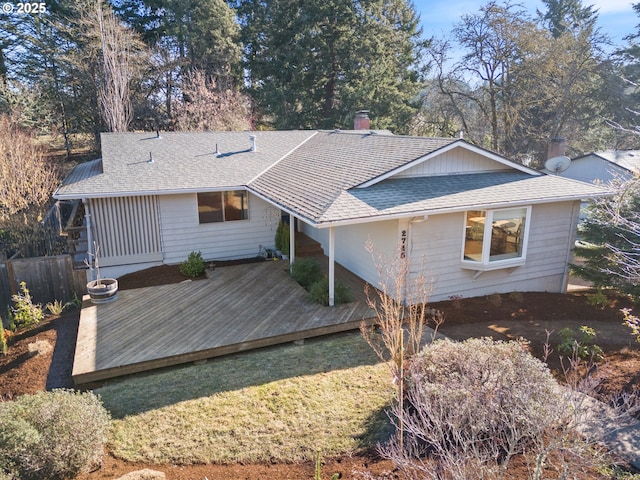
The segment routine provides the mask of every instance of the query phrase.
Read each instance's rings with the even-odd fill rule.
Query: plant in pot
[[[90,270],[95,271],[96,279],[87,283],[87,291],[93,304],[106,303],[115,300],[118,288],[118,283],[117,279],[111,278],[101,278],[100,274],[99,259],[99,247],[94,241],[94,253],[88,252],[88,259],[85,260],[85,264],[89,267]]]

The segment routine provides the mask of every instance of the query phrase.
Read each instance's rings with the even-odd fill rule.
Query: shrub
[[[594,344],[596,333],[593,328],[584,325],[579,328],[577,335],[572,328],[563,328],[558,333],[562,341],[558,346],[559,353],[569,356],[577,355],[579,358],[596,362],[600,362],[604,356],[602,349],[598,345]]]
[[[493,293],[493,294],[487,296],[488,301],[491,305],[495,307],[499,307],[502,306],[502,299],[501,295],[497,293]]]
[[[289,225],[281,219],[276,230],[275,241],[275,248],[285,255],[289,255],[290,251],[290,246]]]
[[[109,423],[109,415],[95,395],[89,392],[84,393],[61,390],[56,390],[49,392],[40,392],[34,395],[24,395],[14,401],[0,403],[0,470],[24,480],[35,479],[61,479],[73,477],[82,471],[86,471],[100,461]]]
[[[322,279],[312,284],[309,290],[311,299],[315,302],[328,306],[329,304],[329,281],[327,277],[323,277]],[[337,305],[344,303],[348,303],[352,301],[352,297],[348,287],[340,282],[335,282],[334,287],[334,304]]]
[[[0,354],[5,355],[6,355],[8,348],[7,342],[5,334],[4,327],[2,322],[2,318],[0,318]]]
[[[302,258],[296,260],[292,263],[290,273],[293,279],[297,281],[301,286],[308,290],[310,289],[311,285],[321,280],[322,278],[322,273],[320,265],[316,260],[309,258]]]
[[[593,294],[587,295],[587,300],[590,306],[596,307],[602,309],[609,305],[609,300],[602,290],[598,290]]]
[[[203,260],[201,252],[196,252],[192,251],[189,255],[186,261],[182,262],[180,265],[180,272],[184,275],[191,277],[197,277],[201,275],[206,271],[207,265],[205,261]]]
[[[631,329],[632,333],[636,338],[636,339],[640,344],[640,318],[632,313],[632,309],[624,308],[620,310],[623,314],[624,320],[623,324],[627,326]]]
[[[30,294],[25,282],[20,282],[21,293],[12,296],[12,301],[14,302],[14,306],[12,309],[12,319],[16,327],[29,328],[40,323],[40,321],[45,317],[40,304],[33,304]]]
[[[509,297],[514,301],[518,303],[522,303],[524,299],[523,295],[521,292],[515,291],[510,293],[509,292]]]
[[[64,304],[60,301],[58,300],[54,300],[54,303],[50,302],[46,304],[46,307],[52,315],[60,315],[64,310],[67,306],[69,304]]]
[[[491,468],[505,468],[513,455],[533,448],[558,425],[566,409],[560,389],[546,366],[526,352],[522,344],[514,342],[496,342],[486,339],[468,339],[461,343],[439,340],[425,347],[413,360],[408,369],[404,402],[395,406],[394,415],[404,420],[404,446],[395,439],[385,452],[399,465],[403,463],[409,475],[415,468],[435,468],[433,472],[464,469],[450,478],[491,478]],[[433,462],[422,462],[421,458],[428,454]]]

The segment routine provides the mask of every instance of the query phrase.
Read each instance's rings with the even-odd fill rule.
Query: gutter
[[[59,194],[58,190],[53,194],[53,198],[61,200],[73,200],[85,198],[110,198],[127,197],[150,196],[200,193],[213,192],[217,192],[233,190],[242,190],[249,191],[247,186],[243,185],[237,186],[230,186],[207,188],[174,189],[166,190],[132,191],[101,193],[88,194],[82,193]]]
[[[317,228],[325,228],[339,226],[343,226],[355,224],[368,223],[381,220],[393,220],[403,218],[409,218],[419,216],[443,214],[465,212],[471,209],[495,209],[516,207],[541,204],[581,200],[582,197],[569,196],[549,199],[543,199],[514,202],[505,202],[490,204],[477,204],[437,209],[423,210],[416,210],[408,212],[389,214],[384,214],[366,217],[361,217],[350,219],[321,222],[312,221],[313,225]],[[596,198],[610,195],[610,193],[597,194],[591,195],[588,198]]]

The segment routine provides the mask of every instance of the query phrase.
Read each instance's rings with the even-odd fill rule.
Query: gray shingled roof
[[[299,145],[314,135],[313,131],[263,132],[162,132],[158,139],[155,133],[112,133],[102,134],[102,172],[95,161],[79,165],[64,181],[55,194],[56,198],[71,198],[153,194],[186,191],[203,191],[248,185],[251,180]],[[249,135],[256,135],[256,151],[251,153]],[[221,155],[215,155],[216,144]],[[150,153],[154,163],[149,163]]]
[[[439,213],[446,211],[457,211],[480,207],[485,208],[493,208],[507,205],[528,204],[588,197],[606,193],[606,189],[552,175],[535,176],[514,170],[515,171],[423,177],[388,179],[367,188],[355,188],[342,192],[332,204],[316,222],[321,223],[329,223],[365,219],[382,216],[408,216],[412,214]]]
[[[461,210],[472,208],[587,198],[607,193],[604,188],[551,175],[544,175],[521,169],[483,173],[407,178],[385,178],[385,174],[458,142],[463,147],[468,143],[457,139],[411,137],[356,131],[289,131],[285,132],[255,132],[257,151],[250,152],[249,132],[161,133],[161,139],[150,133],[102,134],[103,161],[97,160],[78,165],[55,193],[57,198],[70,198],[135,195],[204,191],[244,186],[279,206],[319,226],[342,222],[365,221],[376,218]],[[365,188],[358,187],[373,180],[378,182]],[[150,151],[154,163],[148,163]],[[215,155],[216,143],[221,154]]]
[[[350,131],[348,132],[320,132],[299,148],[249,184],[250,189],[274,201],[282,207],[294,211],[305,218],[315,222],[320,221],[323,215],[341,193],[346,190],[376,178],[387,172],[458,141],[453,139],[384,135]]]

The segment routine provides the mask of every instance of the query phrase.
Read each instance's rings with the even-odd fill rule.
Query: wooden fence
[[[55,300],[67,302],[74,298],[74,294],[81,299],[86,287],[86,270],[74,270],[71,255],[52,256],[8,260],[0,259],[0,316],[6,317],[7,308],[12,305],[11,296],[20,292],[20,282],[25,282],[34,302],[44,305]]]

